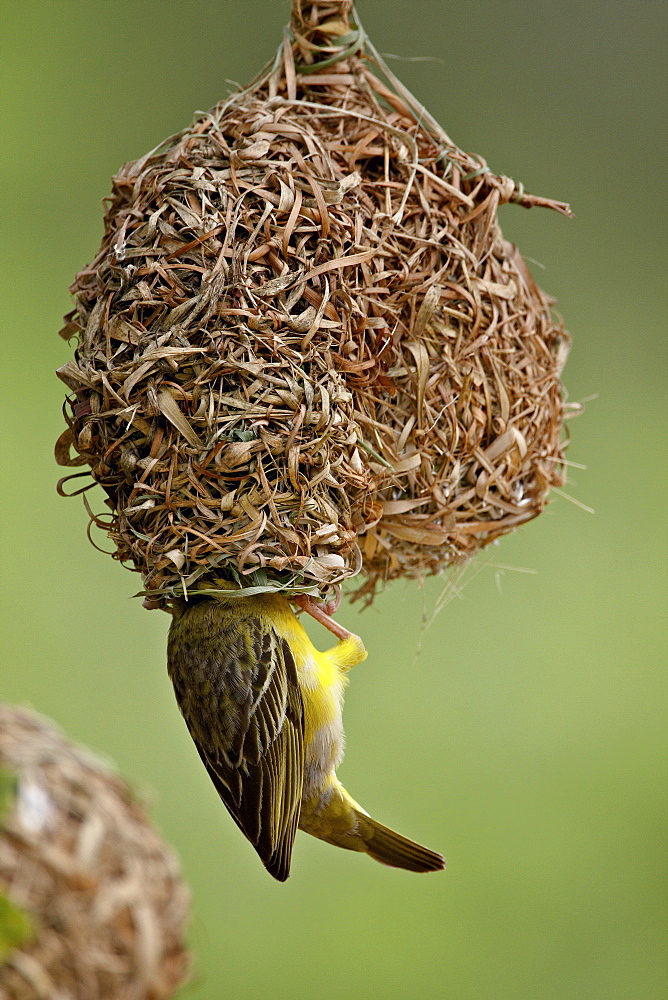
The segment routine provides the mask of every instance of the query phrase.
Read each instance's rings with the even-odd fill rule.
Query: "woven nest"
[[[275,61],[258,79],[115,176],[100,252],[71,286],[77,301],[62,334],[79,337],[75,357],[58,374],[73,392],[65,411],[69,427],[58,443],[60,464],[86,464],[107,495],[111,514],[91,517],[113,540],[116,558],[142,574],[147,591],[157,599],[222,578],[321,591],[359,573],[367,601],[386,579],[431,575],[469,558],[476,550],[540,513],[551,487],[563,483],[563,398],[559,379],[569,340],[516,249],[503,238],[496,219],[499,204],[546,205],[568,214],[568,206],[528,195],[513,180],[495,175],[480,157],[462,152],[383,64],[351,12],[351,3],[295,3],[292,24]]]
[[[50,722],[28,711],[0,705],[0,773],[15,782],[16,793],[9,812],[0,818],[0,887],[11,902],[27,915],[35,933],[29,941],[10,953],[0,968],[0,996],[5,1000],[156,1000],[172,996],[185,977],[188,961],[183,939],[190,898],[175,857],[150,824],[125,783],[87,752],[66,741]]]

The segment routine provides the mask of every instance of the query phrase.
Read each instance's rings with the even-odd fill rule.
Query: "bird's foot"
[[[354,636],[350,631],[336,621],[331,617],[332,613],[338,608],[340,601],[340,592],[338,592],[334,600],[321,605],[311,597],[307,595],[299,595],[293,599],[298,606],[340,639],[349,639]]]

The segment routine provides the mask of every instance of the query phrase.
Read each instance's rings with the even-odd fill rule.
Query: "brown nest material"
[[[528,195],[512,180],[494,174],[481,158],[461,151],[382,63],[347,3],[294,2],[292,24],[275,61],[255,81],[115,176],[100,253],[72,284],[77,303],[62,334],[79,336],[75,357],[58,372],[72,392],[58,453],[61,464],[88,464],[113,513],[91,519],[113,539],[116,558],[142,574],[146,588],[156,599],[223,578],[246,583],[323,591],[361,571],[367,600],[390,577],[420,578],[453,565],[542,511],[550,487],[563,483],[563,404],[560,376],[569,340],[516,249],[500,233],[496,210],[505,202],[551,207],[568,214],[568,206]]]
[[[0,996],[5,1000],[158,1000],[172,996],[185,977],[189,959],[183,942],[190,896],[173,853],[156,832],[125,782],[89,753],[65,740],[51,722],[25,710],[0,705],[0,774],[13,782],[15,791],[8,812],[0,817],[0,891],[29,918],[34,935],[0,963]]]

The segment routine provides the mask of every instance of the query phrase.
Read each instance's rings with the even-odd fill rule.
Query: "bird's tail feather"
[[[445,861],[442,856],[402,836],[363,813],[357,813],[359,834],[364,842],[368,854],[377,861],[386,865],[416,872],[425,872],[445,869]]]

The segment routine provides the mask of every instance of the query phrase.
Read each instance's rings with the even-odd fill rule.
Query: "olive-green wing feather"
[[[277,634],[266,616],[253,612],[252,602],[205,600],[187,604],[183,601],[175,610],[168,643],[168,668],[181,712],[217,791],[240,829],[254,846],[269,872],[281,882],[288,877],[292,847],[299,817],[303,779],[303,708],[294,658],[286,641]]]

